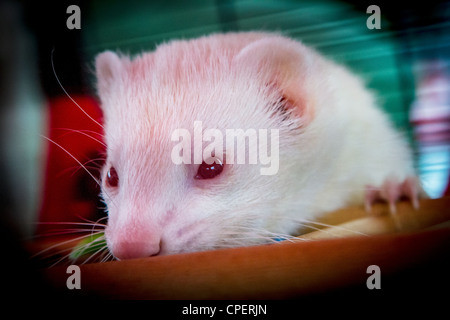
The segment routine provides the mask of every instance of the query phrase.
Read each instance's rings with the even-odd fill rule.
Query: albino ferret
[[[396,132],[385,114],[377,108],[377,101],[358,77],[299,42],[277,34],[249,32],[243,33],[217,34],[187,41],[174,41],[161,45],[153,52],[145,53],[133,58],[108,51],[100,54],[96,59],[97,88],[103,110],[107,158],[102,173],[102,196],[107,205],[109,218],[105,233],[109,249],[117,259],[123,259],[267,243],[295,235],[302,226],[329,211],[356,204],[365,204],[367,209],[376,200],[381,199],[389,202],[394,212],[396,200],[405,195],[417,206],[420,187],[414,173],[411,153],[404,138]],[[225,158],[231,151],[225,149],[200,163],[174,163],[172,156],[175,143],[172,137],[178,128],[193,133],[195,121],[201,121],[203,133],[207,129],[217,129],[224,133],[228,129],[276,129],[278,133],[278,170],[274,175],[261,174],[262,163],[237,163]],[[248,153],[256,152],[248,140],[245,149]],[[205,148],[209,144],[204,140],[200,147]]]

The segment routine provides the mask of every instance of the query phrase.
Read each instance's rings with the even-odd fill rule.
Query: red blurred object
[[[91,174],[98,178],[104,150],[102,143],[103,132],[102,127],[91,119],[68,97],[61,97],[51,98],[48,104],[48,130],[47,137],[56,143],[48,141],[46,168],[40,214],[40,223],[37,229],[38,234],[57,229],[73,228],[69,225],[64,227],[59,224],[53,224],[45,222],[76,222],[88,220],[95,221],[101,217],[102,211],[99,199],[100,188],[91,176],[74,158],[86,167]],[[101,124],[102,118],[102,113],[96,100],[89,96],[72,96],[88,115]]]

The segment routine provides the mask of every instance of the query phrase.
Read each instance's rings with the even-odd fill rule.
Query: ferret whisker
[[[101,253],[107,250],[109,250],[108,249],[105,243],[103,246],[102,246],[82,262],[82,264],[86,264],[96,256]],[[86,246],[82,247],[82,250],[85,250],[93,246],[98,245],[98,243],[104,242],[105,238],[104,236],[102,237],[100,237],[89,243],[88,246]]]
[[[47,254],[41,254],[37,257],[33,258],[36,259],[45,260],[47,259],[60,257],[62,254],[66,254],[68,252],[72,252],[72,248],[63,248],[56,251],[53,251]]]
[[[106,144],[103,141],[96,138],[90,135],[89,133],[95,133],[103,137],[103,135],[94,131],[88,130],[83,130],[67,128],[52,128],[55,130],[61,130],[70,131],[60,136],[62,137],[70,133],[76,133],[81,134],[91,139],[100,144],[104,147],[106,148]]]
[[[278,242],[270,238],[262,237],[252,238],[254,237],[241,237],[239,238],[227,238],[222,240],[222,241],[211,246],[206,245],[203,247],[208,248],[218,249],[235,248],[244,246],[249,247],[261,245],[274,244]]]
[[[82,129],[77,129],[61,127],[54,127],[53,130],[58,130],[71,131],[67,133],[62,134],[64,135],[68,134],[71,132],[87,134],[91,134],[101,136],[99,137],[104,137],[104,135],[103,133],[92,130]]]
[[[108,257],[107,261],[114,261],[118,260],[116,258],[112,253],[113,252],[109,252],[107,256]]]
[[[71,225],[75,227],[73,228],[67,228],[53,229],[49,231],[43,232],[36,235],[34,236],[48,236],[55,235],[55,233],[63,233],[90,232],[94,231],[98,232],[102,232],[105,231],[106,225],[104,224],[84,223],[86,224],[80,223],[72,223],[74,224],[66,223],[47,223],[45,224],[52,225],[62,225],[62,226],[66,225],[70,226]]]
[[[49,268],[51,268],[59,264],[64,261],[69,259],[71,252],[69,252],[69,253],[63,256],[55,262],[48,267]]]
[[[41,136],[57,146],[67,154],[81,166],[91,177],[100,187],[100,184],[96,177],[94,177],[92,173],[84,167],[82,163],[74,156],[63,147],[59,144],[53,140],[45,136],[41,135]]]
[[[93,165],[89,166],[85,164],[87,164],[93,161],[92,160],[88,160],[82,167],[80,166],[76,166],[66,169],[67,171],[72,170],[74,171],[71,173],[72,177],[83,168],[90,170],[94,172],[100,172],[100,168],[97,166]]]
[[[103,247],[97,250],[97,251],[93,253],[80,264],[87,264],[89,262],[95,262],[99,260],[97,259],[101,259],[101,254],[105,252],[108,249],[105,247]]]
[[[107,225],[99,222],[105,219],[108,219],[108,216],[105,216],[100,218],[95,221],[91,221],[83,217],[80,218],[90,223],[92,223],[92,230],[99,230],[94,228],[102,228],[103,232],[106,229]]]
[[[303,227],[312,229],[317,231],[321,231],[326,232],[322,228],[311,226],[311,224],[317,225],[322,227],[338,229],[353,233],[357,235],[359,235],[368,236],[368,235],[362,232],[355,230],[350,229],[339,225],[334,225],[323,223],[316,221],[300,218],[299,218],[280,217],[280,218],[290,220],[298,224]]]
[[[68,167],[63,170],[62,169],[60,173],[59,171],[58,177],[66,174],[70,174],[71,178],[72,177],[83,167],[77,165],[73,165],[75,166]]]
[[[43,135],[41,135],[41,136],[57,146],[67,154],[83,168],[95,182],[101,189],[101,180],[98,180],[88,169],[84,167],[82,163],[74,156],[63,147],[59,144],[53,140]],[[111,196],[104,190],[103,189],[102,194],[105,194],[111,201],[111,203],[115,203],[114,202]]]
[[[273,232],[263,229],[246,227],[240,226],[242,227],[233,228],[233,231],[226,232],[221,232],[221,235],[227,236],[227,239],[238,240],[264,239],[268,242],[279,242],[279,239],[287,240],[295,237],[296,236],[279,233]],[[246,229],[249,231],[243,232],[238,232],[234,229]]]
[[[105,256],[109,255],[108,254],[108,251],[104,250],[100,252],[99,255],[96,260],[97,263],[101,263],[105,262],[104,260]]]
[[[26,240],[38,239],[41,238],[66,235],[71,235],[75,234],[82,233],[92,232],[92,229],[61,229],[59,230],[55,230],[53,231],[35,235],[28,238]],[[94,231],[99,232],[103,232],[103,229],[97,229]]]
[[[335,229],[338,229],[353,233],[356,235],[360,235],[367,236],[365,233],[347,228],[340,226],[332,225],[306,219],[296,218],[291,218],[283,216],[280,216],[280,219],[289,220],[296,224],[301,228],[306,229],[311,229],[315,231],[327,233],[334,236],[334,233],[328,230],[324,230],[321,228],[314,226],[315,225],[322,227],[331,227]],[[268,235],[272,237],[272,239],[282,239],[284,240],[296,238],[290,241],[301,240],[308,240],[301,238],[301,234],[304,234],[305,232],[300,233],[300,232],[296,235],[277,234],[276,232],[271,232],[271,231],[259,228],[243,226],[234,226],[231,230],[229,234],[236,234],[236,230],[244,230],[253,231],[259,234]]]
[[[100,261],[100,263],[105,263],[103,262],[111,261],[115,260],[115,259],[112,253],[108,250],[103,252],[104,256]]]
[[[54,249],[60,246],[62,246],[71,243],[71,242],[76,243],[80,241],[85,238],[90,237],[93,235],[91,234],[88,234],[74,238],[61,242],[57,243],[42,250],[30,256],[30,259],[36,258],[38,256],[43,254],[44,253]],[[71,250],[73,249],[69,249],[67,250]],[[98,232],[101,233],[103,232]]]
[[[57,75],[54,65],[54,61],[53,57],[55,49],[53,48],[51,52],[51,60],[52,70],[55,77],[59,85],[68,98],[92,121],[103,129],[104,129],[104,126],[94,119],[77,103],[68,93],[62,84]]]
[[[96,255],[106,252],[104,251],[109,251],[107,246],[105,242],[105,237],[106,236],[102,235],[90,242],[89,242],[77,247],[78,251],[82,252],[89,249],[89,248],[97,246],[100,244],[102,244],[95,252],[91,253],[89,253],[89,257],[88,257],[80,264],[84,264],[92,260]],[[73,263],[77,262],[81,256],[78,256],[74,258],[70,256],[74,253],[72,248],[71,251],[66,257],[67,258]],[[83,256],[87,255],[87,253],[82,255]]]
[[[331,234],[333,234],[333,233],[320,227],[323,227],[338,229],[353,233],[357,235],[368,235],[358,231],[347,228],[341,226],[328,224],[310,220],[301,218],[297,218],[287,217],[280,215],[279,216],[280,220],[290,221],[291,223],[295,223],[299,228],[306,229],[311,229],[315,231],[323,232]],[[294,237],[298,237],[304,234],[308,232],[305,230],[302,232],[299,231]],[[319,227],[316,227],[312,225],[316,225],[321,226]]]
[[[79,257],[72,258],[71,256],[73,253],[73,248],[69,248],[61,251],[59,252],[68,251],[69,251],[69,253],[63,256],[53,264],[49,266],[50,268],[56,265],[65,260],[73,264],[78,262],[81,258]],[[101,238],[99,238],[95,240],[84,245],[79,247],[78,250],[82,251],[87,249],[91,246],[94,245],[92,244]],[[88,260],[92,257],[90,256],[80,264],[85,264],[87,259]],[[104,246],[99,249],[101,251],[105,250]],[[94,255],[98,253],[98,251],[97,250],[94,254]]]
[[[102,165],[96,162],[100,161],[104,161],[106,159],[104,158],[95,158],[88,160],[83,164],[86,165],[90,163],[93,163],[93,168],[95,168],[99,170],[102,168]]]
[[[352,233],[356,235],[362,235],[366,236],[368,235],[359,231],[354,230],[340,226],[334,225],[327,226],[326,224],[323,224],[324,227],[333,228],[333,230],[339,229],[342,230]],[[305,225],[306,228],[309,228],[319,232],[322,232],[331,235],[331,236],[335,236],[336,234],[328,229],[321,228],[317,227],[314,227],[310,225]],[[304,232],[303,234],[304,234],[308,232]]]
[[[241,229],[245,229],[249,231],[249,232],[253,231],[261,235],[266,234],[271,237],[274,238],[284,238],[284,239],[296,237],[293,235],[285,234],[274,232],[272,232],[268,230],[260,228],[247,227],[243,226],[236,226],[232,228],[234,229],[232,230]],[[233,233],[236,234],[236,231]],[[231,231],[230,234],[232,233]]]
[[[96,220],[97,221],[90,220],[84,217],[80,216],[78,217],[84,221],[86,221],[86,223],[89,223],[95,225],[101,225],[106,227],[108,225],[101,223],[99,222],[105,219],[108,219],[108,216],[104,216]]]
[[[103,233],[101,232],[99,232],[95,234],[89,234],[89,238],[90,237],[98,235],[100,235],[92,241],[86,243],[80,246],[79,247],[79,248],[86,249],[94,245],[98,244],[98,242],[101,242],[105,240],[105,237]]]
[[[108,257],[109,252],[107,251],[102,251],[99,258],[99,263],[102,263],[107,261],[108,260],[104,258],[107,257]]]
[[[67,225],[72,224],[75,226],[90,226],[93,228],[72,228],[56,229],[44,232],[25,238],[25,240],[29,240],[34,239],[53,236],[66,235],[80,233],[88,233],[86,232],[92,233],[93,231],[98,232],[104,232],[106,225],[97,224],[99,225],[92,224],[72,223],[39,223],[37,224],[60,225]]]
[[[104,136],[104,134],[103,133],[92,130],[82,129],[63,128],[62,128],[53,128],[56,129],[63,130],[67,130],[75,132],[84,132],[82,133],[97,135],[103,138]]]
[[[106,227],[106,224],[97,223],[92,221],[86,222],[64,222],[60,221],[52,222],[45,221],[47,222],[37,222],[34,224],[51,225],[64,225],[83,226],[91,226],[95,225],[104,226]],[[104,218],[106,218],[105,216]],[[102,217],[101,219],[103,219]]]
[[[96,158],[94,159],[90,159],[85,161],[83,164],[84,167],[93,171],[100,173],[101,171],[102,165],[96,162],[98,161],[102,161],[105,159],[101,158]],[[63,174],[72,170],[73,170],[72,175],[72,176],[82,168],[81,166],[72,166],[62,171],[61,174]],[[89,166],[88,165],[88,164],[93,164]]]

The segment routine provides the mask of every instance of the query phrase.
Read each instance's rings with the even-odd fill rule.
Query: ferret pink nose
[[[112,253],[117,259],[122,260],[137,258],[143,258],[158,255],[160,251],[160,242],[133,242],[123,241],[115,244],[112,249]]]

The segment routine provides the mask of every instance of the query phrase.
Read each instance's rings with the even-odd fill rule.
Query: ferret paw
[[[421,192],[421,187],[417,177],[408,177],[403,182],[399,182],[394,179],[387,179],[381,187],[375,187],[370,185],[366,186],[364,202],[365,208],[367,212],[370,212],[372,204],[379,201],[387,202],[388,203],[391,214],[396,214],[396,203],[402,198],[408,198],[411,202],[413,208],[417,210],[419,207],[419,199]]]

